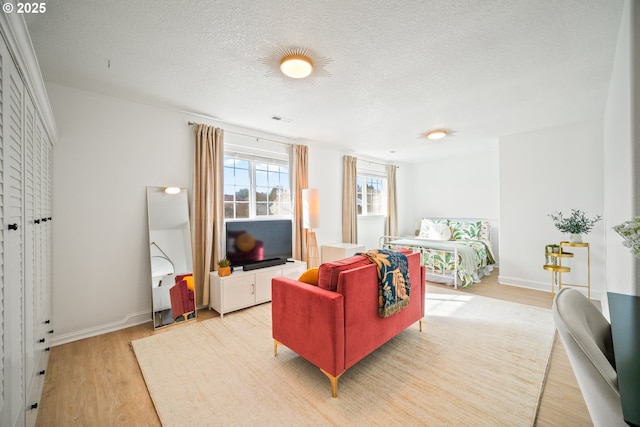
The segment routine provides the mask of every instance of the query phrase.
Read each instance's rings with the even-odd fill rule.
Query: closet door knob
[[[30,408],[32,410],[37,409],[38,407],[38,403],[35,403],[31,405]]]
[[[47,218],[42,218],[42,222],[46,222],[47,220]]]
[[[9,224],[8,227],[9,230],[18,230],[18,224],[16,223],[12,224]]]
[[[34,220],[35,225],[36,224],[39,224],[40,223],[40,219],[38,219]]]

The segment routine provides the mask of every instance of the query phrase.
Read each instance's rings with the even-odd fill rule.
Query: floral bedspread
[[[391,249],[405,248],[421,254],[421,263],[428,268],[441,272],[454,271],[463,287],[473,284],[478,272],[488,266],[495,264],[495,260],[489,248],[489,243],[479,240],[434,241],[422,239],[405,238],[388,242],[385,246]],[[454,248],[458,251],[457,271],[455,267]]]

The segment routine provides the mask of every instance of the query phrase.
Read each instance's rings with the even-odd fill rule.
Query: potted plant
[[[588,234],[592,229],[596,222],[600,220],[602,216],[598,215],[592,218],[588,218],[584,212],[578,209],[572,209],[570,215],[566,217],[560,212],[551,213],[549,216],[553,220],[554,224],[559,231],[570,234],[570,243],[582,243],[582,234]]]
[[[640,217],[634,217],[633,219],[613,227],[614,231],[615,231],[624,238],[623,245],[631,249],[631,251],[635,257],[640,258]]]
[[[230,261],[226,258],[222,258],[218,263],[218,276],[221,277],[229,276],[231,273]]]

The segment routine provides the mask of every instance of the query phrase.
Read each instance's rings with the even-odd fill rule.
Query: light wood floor
[[[157,416],[130,344],[132,340],[158,333],[163,333],[166,329],[154,332],[150,323],[55,347],[51,351],[36,427],[161,426]],[[556,336],[546,383],[542,396],[536,423],[538,427],[555,426],[592,426],[588,412],[562,344]],[[549,293],[501,285],[497,283],[497,271],[492,276],[483,279],[481,283],[459,291],[546,308],[550,308],[552,301]],[[213,311],[203,309],[198,312],[198,322],[218,315]]]

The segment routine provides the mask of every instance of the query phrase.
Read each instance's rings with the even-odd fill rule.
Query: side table
[[[359,252],[366,252],[366,248],[365,245],[356,244],[348,243],[332,243],[334,244],[323,245],[321,248],[321,259],[322,263],[343,259],[353,255]]]

